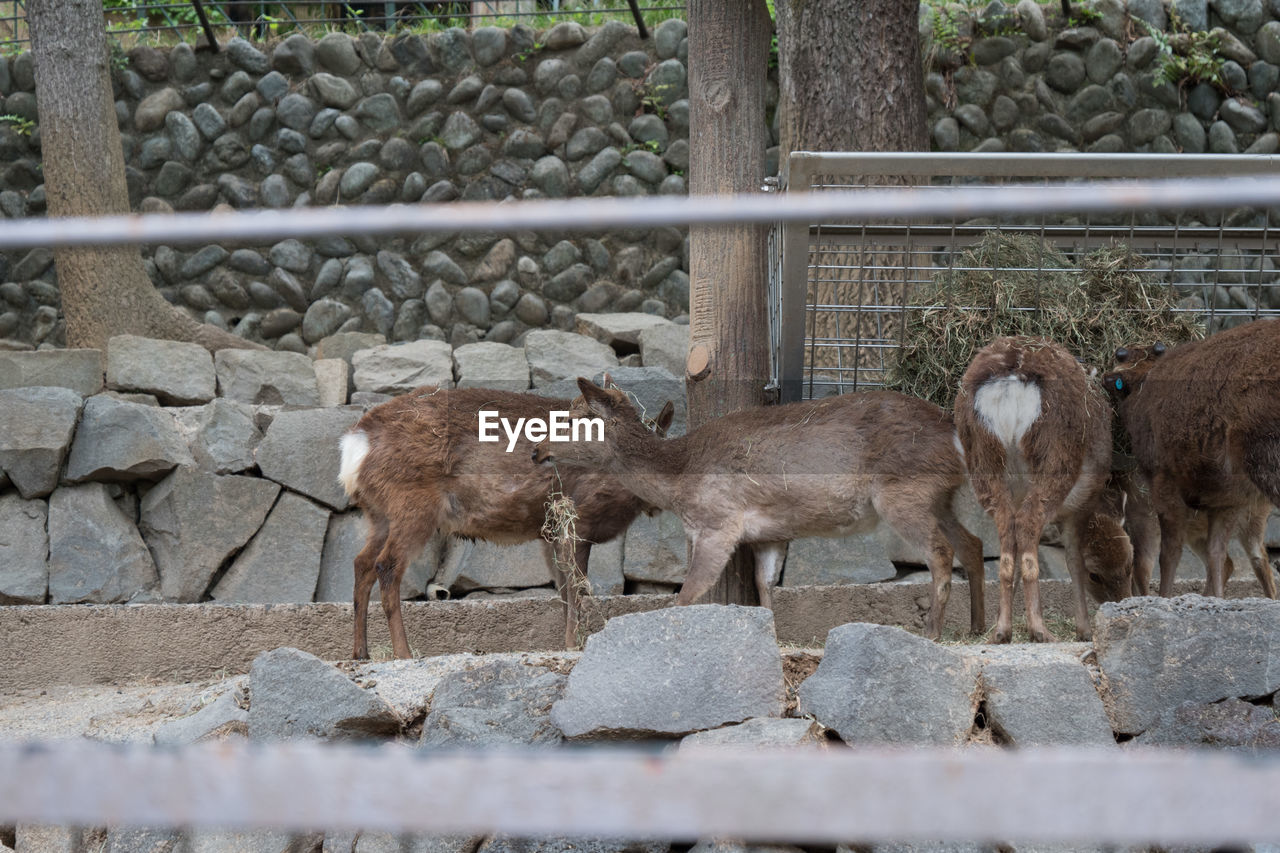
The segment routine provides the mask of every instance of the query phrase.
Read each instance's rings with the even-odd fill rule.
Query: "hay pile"
[[[909,310],[902,346],[888,372],[887,386],[951,409],[960,379],[976,351],[1000,335],[1030,335],[1056,340],[1091,367],[1108,369],[1117,346],[1163,341],[1171,345],[1203,337],[1204,325],[1193,315],[1172,312],[1177,295],[1139,271],[1147,262],[1122,245],[1100,249],[1085,257],[1079,269],[1057,250],[1033,236],[988,231],[980,243],[957,256],[955,269],[938,272],[931,287],[916,288],[911,305],[936,307]]]

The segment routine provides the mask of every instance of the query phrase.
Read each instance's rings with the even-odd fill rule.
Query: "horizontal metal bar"
[[[957,154],[922,152],[792,152],[790,174],[847,176],[973,176],[1011,178],[1045,177],[1050,178],[1086,177],[1107,179],[1124,178],[1189,177],[1199,175],[1256,175],[1280,173],[1280,155],[1099,154],[1077,153],[1010,153],[968,152]]]
[[[0,250],[32,246],[189,243],[208,241],[272,242],[287,237],[314,237],[354,234],[544,230],[600,231],[668,225],[720,225],[861,220],[942,215],[965,218],[1001,213],[1091,212],[1152,208],[1221,208],[1280,205],[1280,177],[1223,179],[1211,178],[1142,183],[1120,182],[1044,186],[1037,194],[1007,193],[1000,187],[962,187],[925,191],[905,187],[833,193],[749,194],[719,196],[616,198],[309,208],[218,213],[196,213],[20,219],[0,222]]]
[[[681,840],[720,837],[812,843],[924,839],[1136,843],[1238,843],[1276,840],[1275,792],[1280,789],[1280,757],[1213,753],[1066,749],[709,751],[662,753],[607,748],[439,753],[392,745],[375,748],[307,744],[198,746],[175,750],[83,743],[0,746],[0,824],[29,823],[88,826],[187,826],[300,830],[336,829],[453,834],[567,835]]]

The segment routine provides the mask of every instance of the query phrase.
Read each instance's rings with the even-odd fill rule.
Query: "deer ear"
[[[674,418],[675,411],[673,403],[669,400],[665,404],[655,420],[655,433],[660,436],[665,437],[670,428]]]
[[[1156,342],[1152,348],[1152,355],[1157,357],[1163,355],[1166,351],[1166,345],[1162,342]]]
[[[579,377],[577,383],[583,398],[589,408],[601,415],[607,417],[612,414],[612,400],[602,387],[597,386],[588,379],[583,377]]]
[[[1117,362],[1123,363],[1129,357],[1129,351],[1126,347],[1121,347],[1116,350],[1114,355]]]

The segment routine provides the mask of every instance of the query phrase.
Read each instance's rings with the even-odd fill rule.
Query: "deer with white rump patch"
[[[975,495],[995,522],[1000,542],[1000,605],[993,641],[1001,644],[1011,640],[1014,585],[1019,573],[1023,584],[1028,630],[1033,642],[1051,640],[1043,621],[1039,595],[1039,542],[1046,523],[1061,520],[1068,569],[1072,577],[1077,636],[1086,640],[1090,635],[1085,587],[1099,597],[1118,598],[1128,590],[1131,553],[1123,541],[1108,564],[1096,566],[1092,580],[1086,567],[1084,543],[1104,532],[1096,528],[1108,516],[1098,513],[1098,501],[1109,474],[1111,459],[1110,407],[1076,358],[1058,345],[1038,338],[999,338],[978,352],[963,376],[954,415]],[[1116,523],[1114,536],[1125,537]]]
[[[1276,598],[1276,587],[1264,540],[1266,520],[1273,503],[1280,503],[1280,322],[1258,320],[1167,351],[1161,343],[1150,347],[1124,347],[1116,352],[1116,368],[1104,378],[1107,388],[1119,401],[1116,408],[1130,437],[1137,468],[1134,479],[1141,512],[1134,518],[1135,584],[1145,587],[1149,581],[1159,540],[1160,594],[1170,596],[1185,536],[1206,565],[1206,595],[1222,596],[1233,567],[1226,549],[1234,536],[1243,547],[1266,596]]]
[[[604,418],[604,442],[537,443],[534,460],[555,463],[564,471],[592,471],[610,475],[645,502],[676,513],[684,523],[689,545],[689,568],[677,602],[692,605],[713,586],[739,543],[752,546],[756,565],[755,583],[761,604],[769,608],[790,539],[812,536],[838,536],[871,531],[881,519],[903,538],[926,546],[933,591],[925,626],[928,637],[940,637],[956,551],[969,578],[971,629],[979,634],[984,628],[982,541],[965,530],[952,512],[952,497],[966,480],[950,417],[943,410],[925,401],[888,391],[870,391],[780,406],[750,408],[712,420],[682,437],[663,439],[646,430],[623,391],[601,388],[580,377],[581,397],[574,401],[575,416]]]
[[[571,565],[585,579],[591,547],[614,539],[648,506],[608,476],[585,471],[558,472],[531,464],[529,432],[482,443],[480,412],[495,411],[508,422],[551,421],[551,412],[569,410],[570,401],[506,391],[423,387],[372,408],[341,440],[340,480],[354,503],[362,508],[370,525],[367,543],[354,561],[354,658],[367,659],[367,611],[372,585],[377,580],[396,658],[411,656],[401,614],[399,588],[406,568],[436,532],[504,544],[516,544],[541,538],[550,502],[557,492],[573,500],[577,513],[573,535],[562,529],[547,552],[553,576],[566,610],[565,641],[567,648],[577,645],[578,591]],[[657,417],[655,428],[662,435],[670,425],[675,409],[669,401]]]

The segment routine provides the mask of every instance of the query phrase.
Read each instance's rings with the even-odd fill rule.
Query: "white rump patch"
[[[1017,447],[1025,434],[1041,414],[1041,393],[1037,384],[1023,381],[1013,374],[1005,377],[989,380],[976,391],[974,402],[975,410],[986,427],[1007,447]]]
[[[965,460],[965,450],[957,432],[953,432],[953,443],[962,461]]]
[[[340,438],[341,460],[338,478],[349,497],[354,497],[360,468],[369,450],[369,443],[367,435],[362,430],[345,434]]]

